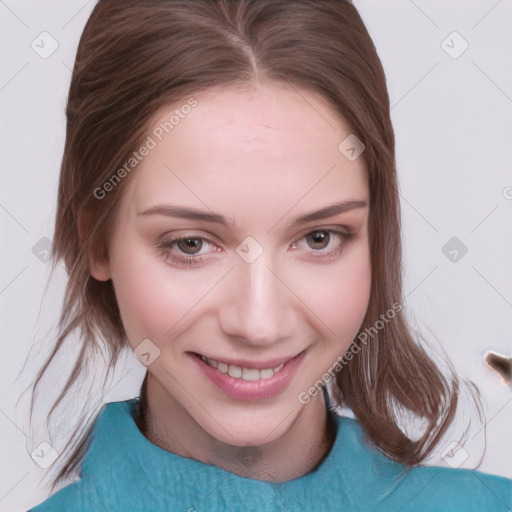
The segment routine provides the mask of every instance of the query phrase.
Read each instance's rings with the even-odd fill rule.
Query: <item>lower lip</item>
[[[292,379],[305,356],[305,350],[298,355],[286,362],[280,371],[276,373],[273,377],[268,379],[255,381],[247,381],[235,378],[223,373],[212,367],[205,362],[196,354],[191,354],[192,358],[206,376],[219,388],[227,395],[235,399],[247,401],[256,401],[274,397],[285,390]]]

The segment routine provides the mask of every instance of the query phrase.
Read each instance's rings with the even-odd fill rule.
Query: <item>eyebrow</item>
[[[360,200],[355,201],[347,201],[333,204],[319,210],[311,212],[294,220],[291,226],[296,226],[307,222],[325,219],[350,210],[359,208],[363,208],[367,206],[366,201]]]
[[[173,205],[158,205],[137,213],[138,216],[143,216],[158,215],[217,223],[228,226],[228,223],[223,215],[211,212]],[[291,225],[292,227],[309,222],[328,218],[356,208],[363,208],[367,206],[367,202],[362,200],[354,200],[336,203],[316,211],[311,212],[295,219]],[[234,227],[234,221],[230,220],[229,226]]]

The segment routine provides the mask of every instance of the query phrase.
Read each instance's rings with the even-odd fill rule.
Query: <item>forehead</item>
[[[177,203],[220,211],[229,216],[243,215],[248,208],[260,210],[260,219],[270,222],[300,202],[303,209],[341,200],[367,199],[366,171],[363,158],[350,161],[338,149],[339,144],[352,132],[339,115],[318,96],[310,92],[286,86],[272,85],[250,90],[230,89],[216,89],[193,97],[197,102],[192,109],[183,109],[180,116],[174,116],[172,128],[168,128],[170,118],[187,100],[164,109],[157,118],[150,130],[155,146],[138,166],[124,199],[124,205],[138,211],[158,204]],[[161,141],[153,134],[161,132]],[[162,129],[166,124],[168,133]]]

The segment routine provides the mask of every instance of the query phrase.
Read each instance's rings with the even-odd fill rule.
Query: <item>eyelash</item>
[[[157,250],[159,251],[165,262],[178,266],[184,266],[189,268],[201,266],[204,262],[206,256],[188,256],[178,257],[174,255],[170,251],[174,245],[181,241],[192,240],[200,240],[209,244],[215,245],[211,240],[201,236],[185,236],[159,242],[156,245]],[[312,234],[320,232],[328,233],[330,237],[334,235],[341,237],[340,246],[333,250],[327,251],[320,249],[315,250],[311,248],[311,254],[306,259],[309,261],[331,261],[337,257],[348,247],[355,237],[355,233],[332,229],[322,228],[318,228],[308,232],[292,243],[293,245]],[[329,239],[329,244],[331,243],[331,239]]]

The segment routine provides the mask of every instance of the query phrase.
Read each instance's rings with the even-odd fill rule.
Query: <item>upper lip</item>
[[[230,365],[235,365],[240,367],[258,369],[265,369],[274,368],[278,366],[287,362],[302,353],[303,351],[292,356],[283,357],[265,360],[263,361],[257,361],[246,359],[238,359],[240,358],[230,359],[222,357],[218,357],[210,356],[205,354],[195,353],[194,354],[208,358],[220,362]]]

